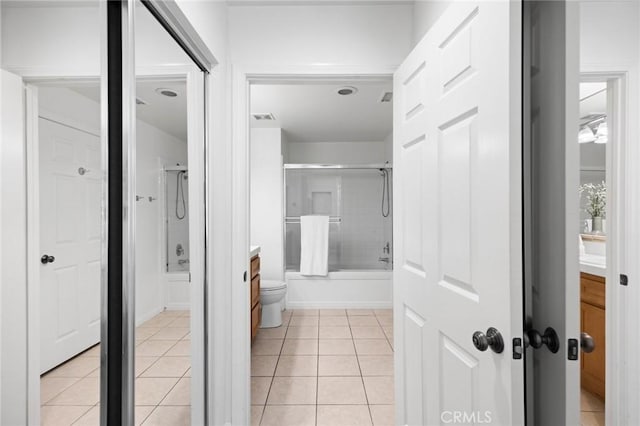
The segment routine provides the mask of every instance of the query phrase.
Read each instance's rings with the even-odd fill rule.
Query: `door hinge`
[[[520,338],[513,338],[512,344],[513,354],[513,359],[517,360],[522,359],[523,353],[522,339]]]
[[[578,360],[578,356],[579,344],[578,339],[568,339],[568,360]]]

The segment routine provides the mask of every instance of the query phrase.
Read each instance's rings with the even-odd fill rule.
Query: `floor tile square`
[[[347,309],[347,315],[350,316],[359,316],[364,315],[373,316],[374,314],[373,310],[369,309]]]
[[[167,327],[171,328],[178,327],[190,329],[191,324],[190,323],[191,319],[187,317],[178,317],[175,319],[170,323],[169,323]]]
[[[143,423],[144,426],[191,426],[191,416],[190,418],[191,410],[189,406],[157,406],[151,413]]]
[[[141,374],[141,377],[182,377],[190,367],[190,357],[161,357]]]
[[[318,372],[318,376],[360,376],[360,369],[358,363],[357,357],[353,355],[327,355],[325,356],[319,356]]]
[[[351,326],[351,331],[354,339],[387,339],[381,327],[379,326]]]
[[[166,352],[165,356],[190,356],[191,352],[191,340],[180,340],[172,347]]]
[[[374,309],[374,314],[379,317],[382,316],[393,316],[393,309]]]
[[[254,355],[279,355],[283,344],[283,339],[255,339],[251,347],[251,353]]]
[[[267,406],[272,405],[291,405],[316,404],[316,395],[317,377],[274,377],[267,401]]]
[[[393,317],[391,316],[378,316],[377,319],[380,325],[384,327],[392,327],[393,325]]]
[[[137,378],[135,384],[135,405],[158,405],[174,386],[178,382],[178,378]]]
[[[581,411],[581,426],[605,426],[605,417],[604,412],[595,412]]]
[[[393,377],[363,377],[367,396],[369,404],[394,404],[394,381]]]
[[[99,378],[93,378],[88,377],[81,379],[67,388],[49,401],[48,405],[94,405],[98,403],[100,397]]]
[[[315,426],[316,416],[316,409],[315,405],[289,405],[281,406],[267,405],[262,416],[261,426]]]
[[[319,355],[356,355],[353,339],[319,339]]]
[[[373,421],[373,426],[395,426],[395,418],[394,405],[370,405],[369,407]]]
[[[358,355],[388,355],[393,354],[391,347],[386,339],[354,339],[355,348]]]
[[[44,377],[70,377],[81,378],[87,376],[87,375],[100,367],[100,359],[97,357],[77,357],[69,360],[44,375]]]
[[[295,338],[318,338],[318,326],[289,326],[288,331],[287,329],[286,339]]]
[[[319,316],[319,310],[317,309],[295,309],[297,310],[293,310],[293,316]]]
[[[283,325],[283,326],[271,328],[259,328],[257,335],[257,339],[284,339],[287,329],[287,327]]]
[[[321,316],[320,319],[319,323],[321,327],[324,326],[349,326],[348,318],[345,316]]]
[[[177,327],[172,328],[168,327],[162,329],[156,333],[149,337],[149,340],[179,340],[185,337],[189,332],[189,328]]]
[[[275,376],[311,376],[316,377],[318,373],[318,357],[315,355],[292,355],[294,356],[281,355],[279,359],[276,370]]]
[[[290,321],[289,326],[318,326],[319,322],[319,317],[315,316],[293,316]]]
[[[91,409],[91,406],[43,406],[41,409],[41,426],[66,426],[70,425],[84,414]]]
[[[274,374],[278,358],[278,356],[269,356],[253,355],[251,361],[251,375],[255,377],[256,376],[265,376],[272,377]]]
[[[369,410],[367,405],[318,405],[317,410],[317,426],[371,426],[372,424]]]
[[[181,378],[173,388],[169,392],[166,396],[161,402],[161,405],[182,406],[191,406],[191,398],[190,394],[191,388],[191,378]]]
[[[175,340],[146,340],[138,345],[135,349],[135,356],[162,356],[171,348],[177,343]]]
[[[55,377],[42,377],[40,381],[40,394],[41,404],[44,404],[81,379],[79,378]]]
[[[251,405],[258,405],[262,406],[266,404],[267,397],[272,381],[272,377],[251,377]]]
[[[251,420],[251,426],[259,426],[262,416],[262,414],[264,410],[264,406],[262,405],[258,406],[254,405],[255,406],[251,406],[251,417],[250,422]]]
[[[393,355],[359,355],[358,358],[361,371],[363,376],[392,376],[394,372],[394,359]]]
[[[159,357],[149,356],[135,356],[135,376],[138,377],[159,359]]]
[[[362,379],[359,377],[318,377],[318,405],[324,405],[367,404],[367,400],[365,394]]]
[[[322,339],[347,339],[352,337],[350,328],[347,326],[320,326],[319,337]]]
[[[318,339],[286,339],[283,346],[282,351],[282,355],[318,355]]]
[[[327,316],[340,316],[345,317],[346,315],[346,310],[344,309],[320,309],[319,313],[320,317]]]
[[[349,323],[352,327],[355,326],[362,326],[379,327],[380,325],[377,318],[374,316],[349,316]]]

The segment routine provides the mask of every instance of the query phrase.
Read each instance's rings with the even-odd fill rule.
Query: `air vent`
[[[178,96],[178,94],[175,90],[167,88],[157,88],[155,92],[159,94],[168,97],[173,98]]]
[[[145,101],[139,98],[136,98],[136,105],[147,105],[149,104]]]
[[[392,101],[393,97],[393,92],[383,92],[379,100],[380,103],[388,103]]]
[[[359,90],[355,87],[351,86],[347,86],[339,88],[336,91],[337,94],[343,96],[348,96],[356,94]]]
[[[275,121],[275,118],[273,114],[271,113],[259,113],[255,114],[252,114],[253,118],[258,121]]]

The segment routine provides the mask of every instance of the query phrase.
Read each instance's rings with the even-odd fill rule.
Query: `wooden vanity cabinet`
[[[260,287],[260,259],[259,254],[251,258],[250,267],[251,286],[250,291],[250,300],[251,322],[251,336],[252,340],[256,337],[261,321]]]
[[[605,278],[587,273],[581,273],[581,330],[587,333],[593,337],[595,344],[595,348],[593,352],[589,353],[582,353],[581,362],[581,386],[585,389],[605,399],[605,284]]]

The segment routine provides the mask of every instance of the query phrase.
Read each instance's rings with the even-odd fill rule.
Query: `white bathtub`
[[[165,307],[169,310],[186,310],[190,309],[190,275],[188,271],[182,272],[164,272],[165,286]]]
[[[342,270],[329,272],[327,277],[311,277],[303,276],[298,272],[286,272],[287,290],[286,303],[288,308],[294,309],[299,308],[368,308],[383,309],[392,307],[392,270]]]

